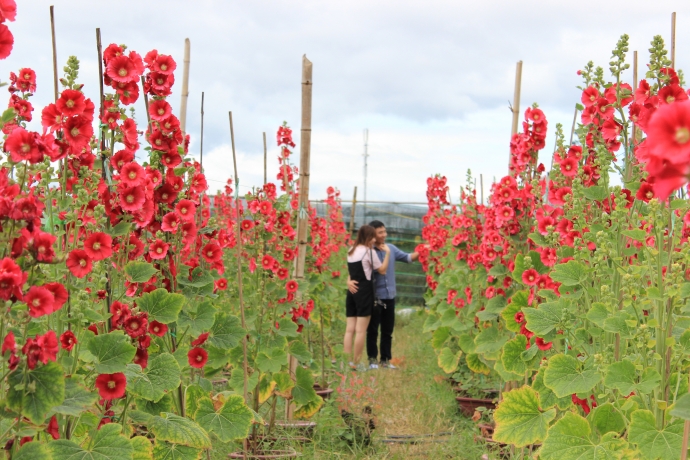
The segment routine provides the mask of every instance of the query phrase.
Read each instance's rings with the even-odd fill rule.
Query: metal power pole
[[[366,221],[366,216],[367,194],[367,185],[368,163],[368,129],[365,129],[364,132],[364,181],[363,194],[364,216],[364,221]]]

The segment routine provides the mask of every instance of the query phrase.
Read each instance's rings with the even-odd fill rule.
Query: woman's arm
[[[390,259],[390,255],[391,253],[390,249],[387,244],[384,243],[380,248],[381,249],[385,252],[385,256],[384,260],[381,265],[376,271],[380,274],[385,274],[387,270]]]

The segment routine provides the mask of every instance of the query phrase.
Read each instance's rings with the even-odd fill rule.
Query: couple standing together
[[[344,341],[344,352],[349,356],[354,356],[349,366],[361,371],[367,369],[360,361],[366,338],[367,352],[370,368],[375,369],[379,367],[377,342],[379,326],[381,330],[380,349],[380,365],[385,368],[396,369],[390,362],[392,356],[391,352],[392,338],[395,320],[395,298],[396,294],[395,275],[395,260],[409,263],[418,259],[417,251],[409,254],[386,242],[387,233],[385,226],[382,222],[375,220],[359,229],[355,243],[348,253],[348,290],[346,300],[346,311],[347,323]]]

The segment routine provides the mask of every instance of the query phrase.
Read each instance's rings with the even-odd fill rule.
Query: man
[[[379,350],[377,346],[379,326],[381,328],[380,351],[380,364],[382,368],[397,369],[394,365],[390,363],[392,356],[391,349],[395,318],[395,299],[396,295],[395,272],[395,263],[390,263],[385,275],[374,274],[376,293],[376,297],[383,305],[374,309],[367,331],[367,353],[371,369],[379,368],[378,360]],[[374,247],[376,255],[382,262],[385,257],[383,248],[386,243],[387,232],[384,224],[380,221],[374,220],[368,224],[376,229],[376,242]],[[418,260],[419,254],[415,252],[409,254],[402,251],[394,245],[388,243],[387,245],[390,249],[390,260],[408,263]],[[357,292],[357,281],[348,280],[348,289],[353,293]]]

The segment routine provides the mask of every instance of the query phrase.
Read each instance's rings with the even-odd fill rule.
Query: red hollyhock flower
[[[207,351],[202,348],[196,347],[191,349],[188,353],[188,361],[190,366],[195,368],[199,368],[199,369],[204,367],[208,360],[208,355]]]
[[[113,374],[100,374],[96,379],[95,384],[101,398],[109,400],[121,398],[125,395],[126,385],[126,378],[124,373],[115,373]]]
[[[28,307],[30,316],[36,318],[52,313],[54,306],[54,296],[49,290],[38,286],[32,286],[24,296],[24,300]]]
[[[4,145],[5,150],[10,154],[10,159],[16,163],[28,160],[31,164],[35,164],[43,160],[43,155],[40,151],[36,139],[36,134],[25,130],[24,128],[16,127],[7,138]]]
[[[202,249],[202,257],[209,263],[219,262],[222,258],[223,252],[219,245],[215,241],[211,241],[205,245]]]
[[[640,186],[636,194],[636,198],[645,202],[649,202],[655,196],[654,193],[653,185],[648,182],[643,181]]]
[[[246,219],[243,219],[241,223],[241,229],[245,231],[251,230],[254,226],[254,222],[250,220]]]
[[[553,344],[552,342],[546,342],[540,337],[536,337],[535,339],[535,343],[540,350],[545,351],[551,349]]]
[[[122,167],[123,167],[128,163],[133,161],[135,157],[133,152],[128,149],[118,150],[111,158],[110,161],[111,166],[117,171],[120,171]]]
[[[298,289],[299,286],[298,285],[297,281],[293,280],[290,280],[286,285],[286,291],[289,293],[295,293]]]
[[[60,438],[59,431],[59,426],[55,415],[53,415],[50,420],[47,426],[45,431],[55,440],[59,439]]]
[[[0,24],[0,59],[4,59],[8,57],[11,53],[13,46],[14,42],[14,38],[8,27],[4,24]]]
[[[228,279],[222,278],[219,279],[215,281],[215,286],[216,290],[220,290],[222,291],[226,290],[228,285],[227,280]]]
[[[647,130],[647,140],[648,148],[654,155],[667,160],[675,164],[688,164],[690,160],[690,100],[660,106],[650,120]]]
[[[60,337],[61,347],[66,350],[71,351],[77,342],[77,338],[72,331],[65,331]]]
[[[522,279],[523,283],[527,285],[528,286],[533,286],[537,284],[539,277],[539,276],[538,272],[534,269],[528,269],[530,270],[525,270],[525,272],[523,272]]]
[[[68,298],[68,293],[64,285],[58,282],[51,282],[43,285],[43,287],[51,292],[54,298],[53,307],[52,312],[59,311],[57,310],[61,309],[66,302]]]
[[[57,108],[62,114],[66,116],[81,115],[84,111],[86,107],[84,94],[78,90],[64,89],[59,98],[55,103]]]
[[[163,216],[163,219],[161,225],[161,229],[166,232],[176,232],[180,224],[180,220],[177,215],[173,212],[169,212]]]
[[[55,361],[59,349],[56,335],[54,331],[50,330],[42,336],[37,335],[35,339],[28,339],[22,349],[22,353],[26,354],[27,360],[27,365],[30,369],[34,369],[39,361],[46,365],[50,361]]]
[[[183,199],[178,202],[175,207],[175,212],[178,217],[182,220],[187,222],[194,221],[195,216],[196,208],[195,204],[190,200]]]
[[[573,177],[577,174],[578,168],[578,161],[573,158],[569,157],[561,161],[560,165],[561,171],[565,177]]]
[[[144,313],[137,315],[133,315],[126,319],[123,324],[125,331],[130,337],[135,338],[143,335],[146,333],[148,324],[148,317],[146,313]]]
[[[5,20],[10,22],[14,22],[16,18],[16,9],[17,9],[15,0],[4,0],[0,2],[0,22],[5,22]],[[20,69],[20,78],[23,71],[31,69]],[[35,83],[35,73],[33,76]]]
[[[43,232],[39,230],[35,230],[33,237],[33,242],[32,246],[35,259],[39,262],[51,263],[55,255],[53,244],[57,239],[57,237],[49,233]]]
[[[159,337],[163,337],[168,330],[168,326],[167,325],[154,320],[149,325],[148,329],[150,333]]]
[[[124,164],[120,170],[120,177],[119,175],[120,182],[128,187],[135,187],[140,186],[144,184],[147,178],[146,172],[143,167],[134,161]]]
[[[294,259],[295,255],[295,251],[289,248],[285,248],[283,251],[283,257],[285,261],[291,261]]]
[[[149,355],[147,349],[143,348],[137,348],[133,362],[135,364],[137,364],[143,369],[147,368]]]
[[[280,280],[285,280],[289,276],[289,272],[288,269],[284,268],[280,268],[277,272],[277,275]]]
[[[167,254],[169,248],[169,244],[166,243],[159,239],[157,239],[152,243],[150,245],[148,254],[152,259],[159,260],[165,258]]]
[[[266,270],[271,270],[273,266],[275,259],[271,256],[267,254],[263,256],[262,261],[262,268]]]
[[[92,268],[92,261],[85,250],[77,249],[72,251],[71,251],[67,258],[66,263],[67,267],[74,276],[81,279],[91,272]]]
[[[93,133],[93,128],[85,116],[72,116],[66,121],[63,132],[65,136],[65,140],[69,143],[73,152],[77,152],[87,146]]]
[[[10,330],[3,340],[2,346],[0,352],[0,354],[4,356],[7,351],[14,353],[16,350],[16,345],[14,333]]]
[[[205,343],[208,338],[209,334],[210,333],[207,332],[200,334],[199,337],[191,342],[191,345],[197,347],[195,346],[200,346]]]
[[[144,189],[138,186],[136,187],[125,187],[120,190],[120,204],[123,210],[131,212],[135,212],[142,208],[145,201],[146,201],[146,197]]]
[[[117,82],[127,83],[131,81],[136,81],[139,77],[134,63],[128,56],[120,55],[110,60],[107,65],[106,69],[106,73],[108,77]]]
[[[170,104],[166,100],[160,99],[149,103],[149,113],[151,119],[157,121],[161,121],[167,118],[171,115],[172,111]]]
[[[84,242],[84,250],[88,256],[95,261],[99,261],[107,258],[112,255],[112,240],[111,236],[101,232],[97,232],[91,234]]]

